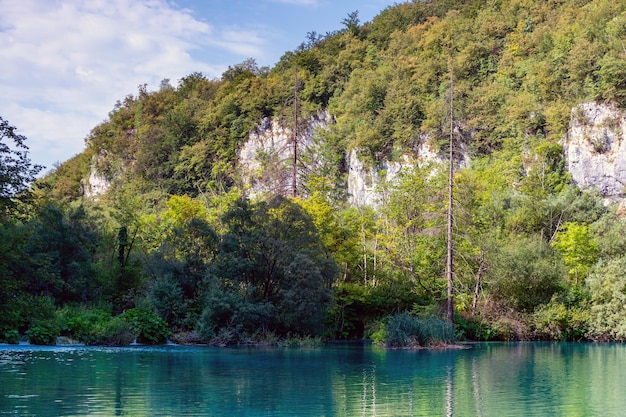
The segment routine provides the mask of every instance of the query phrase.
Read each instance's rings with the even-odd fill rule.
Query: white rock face
[[[266,193],[289,195],[291,193],[293,173],[293,142],[292,131],[290,127],[284,127],[274,120],[265,118],[255,131],[250,132],[248,139],[239,152],[239,166],[242,180],[247,187],[251,196],[255,196]],[[299,160],[306,154],[310,160],[315,158],[316,144],[314,136],[315,129],[326,129],[330,122],[330,117],[327,112],[322,112],[308,121],[306,130],[297,136]],[[298,184],[301,178],[301,170],[298,170],[296,177]],[[298,166],[303,164],[299,161]]]
[[[376,167],[367,168],[359,158],[356,151],[352,150],[349,154],[348,163],[348,200],[351,205],[356,206],[371,206],[376,207],[380,205],[383,197],[381,185],[385,183],[394,183],[402,171],[409,171],[413,168],[414,163],[408,155],[403,155],[401,161],[384,161]]]
[[[287,195],[291,194],[293,179],[292,163],[293,159],[293,140],[291,130],[270,119],[264,119],[257,129],[249,133],[248,139],[239,152],[239,167],[241,178],[251,197],[257,197],[266,193]],[[348,202],[354,206],[366,206],[379,207],[384,199],[385,184],[393,184],[401,173],[412,170],[416,166],[420,166],[430,163],[447,164],[447,155],[442,155],[430,146],[426,136],[420,138],[419,145],[409,154],[402,155],[394,161],[385,160],[371,167],[358,158],[358,150],[351,150],[346,157]],[[333,117],[323,112],[308,122],[307,131],[298,137],[298,153],[304,155],[309,169],[322,162],[319,140],[314,133],[318,129],[327,129]],[[457,163],[461,166],[468,166],[468,156],[463,148],[461,158]],[[301,181],[301,167],[297,174],[297,183]]]
[[[398,161],[383,161],[375,167],[366,167],[358,157],[357,152],[353,150],[349,153],[348,164],[348,202],[354,206],[365,206],[380,207],[385,198],[383,184],[393,185],[402,173],[410,173],[413,168],[423,166],[432,163],[443,166],[447,166],[447,157],[437,152],[429,145],[426,137],[421,137],[415,153],[418,156],[403,154]],[[468,155],[463,148],[461,157],[457,164],[465,168],[468,164]]]
[[[111,181],[106,176],[99,173],[97,169],[98,163],[107,158],[108,154],[107,150],[101,149],[92,161],[89,177],[86,182],[84,180],[81,182],[82,196],[95,199],[101,195],[105,194],[111,185]]]
[[[97,173],[94,165],[92,165],[90,173],[86,187],[84,187],[84,196],[86,197],[95,198],[106,193],[111,184],[109,180],[105,177]]]
[[[575,107],[572,111],[570,126],[567,137],[564,143],[564,150],[566,157],[566,167],[572,176],[573,181],[581,188],[596,187],[603,197],[623,197],[626,180],[626,141],[624,137],[626,122],[624,112],[615,106],[596,103],[585,103]]]

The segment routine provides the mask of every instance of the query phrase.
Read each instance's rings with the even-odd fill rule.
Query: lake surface
[[[525,343],[484,343],[466,350],[422,351],[388,350],[369,345],[336,345],[318,348],[222,348],[177,346],[110,348],[86,347],[47,347],[0,345],[0,415],[67,416],[394,416],[621,416],[626,414],[626,345],[614,344]]]

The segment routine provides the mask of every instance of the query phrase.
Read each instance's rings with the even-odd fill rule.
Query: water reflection
[[[0,346],[0,414],[44,416],[112,415],[155,416],[294,416],[560,416],[618,416],[626,409],[624,390],[626,375],[620,371],[626,360],[626,348],[622,345],[519,343],[515,344],[479,344],[470,350],[432,351],[385,350],[369,346],[337,346],[314,349],[248,348],[225,349],[183,346],[112,348]]]

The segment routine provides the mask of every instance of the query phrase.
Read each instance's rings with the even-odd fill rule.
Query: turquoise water
[[[626,345],[612,344],[527,343],[500,344],[477,344],[466,350],[422,351],[386,350],[368,345],[337,345],[319,348],[221,348],[176,346],[111,348],[85,347],[45,347],[0,345],[0,415],[47,416],[395,416],[626,416]]]

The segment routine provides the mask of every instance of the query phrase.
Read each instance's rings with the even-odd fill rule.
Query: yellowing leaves
[[[193,218],[204,219],[208,218],[206,207],[199,201],[193,199],[186,195],[181,196],[172,196],[166,203],[167,210],[163,214],[163,219],[167,222],[171,223],[174,227],[181,227],[187,223]]]
[[[560,227],[550,245],[561,254],[568,269],[570,275],[576,283],[580,277],[584,278],[597,259],[599,252],[599,247],[587,225],[571,222],[566,222]]]

